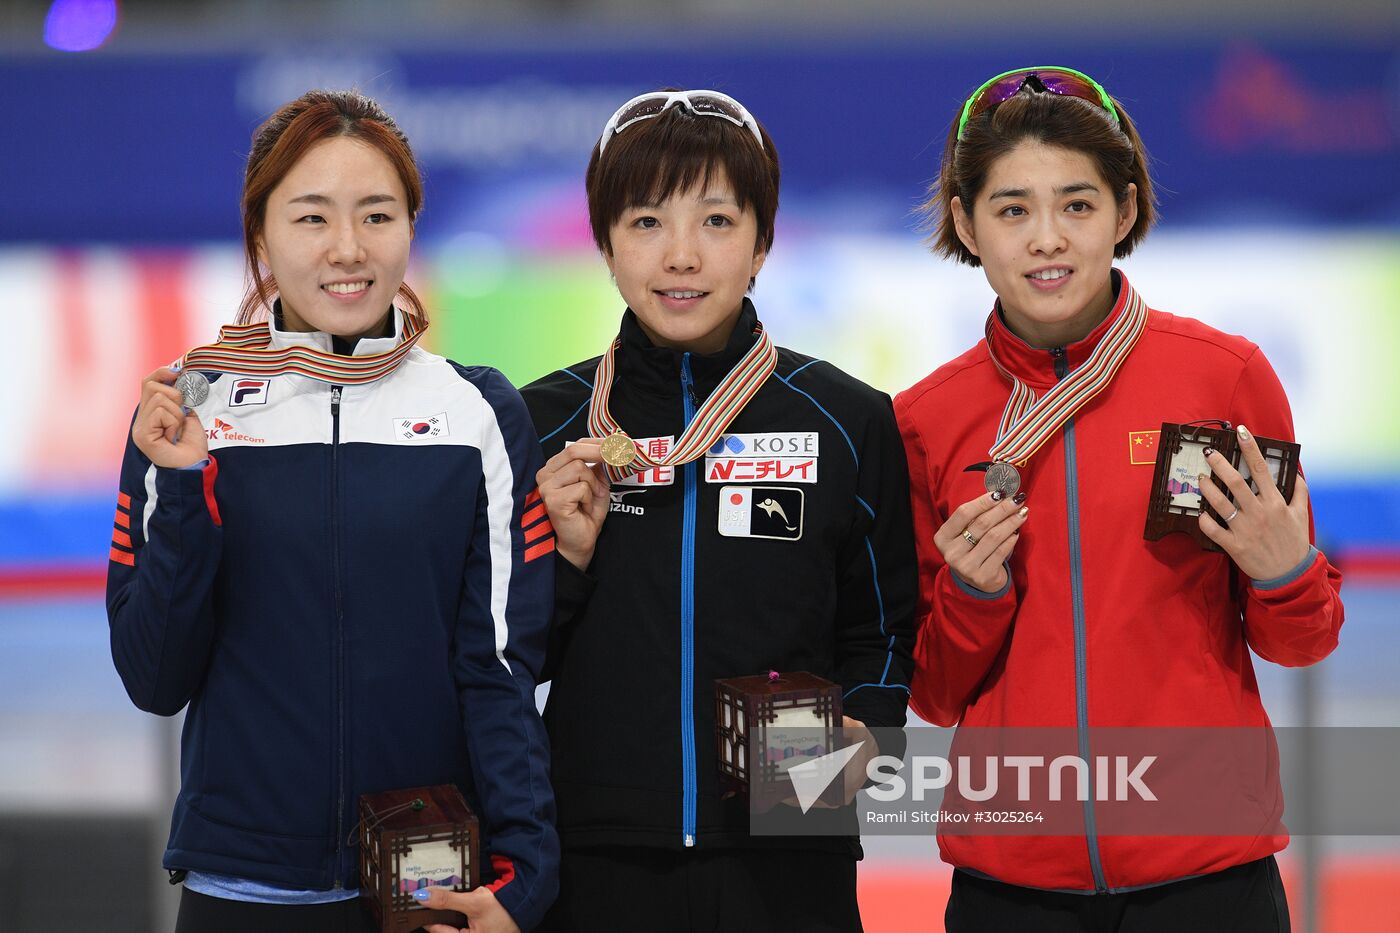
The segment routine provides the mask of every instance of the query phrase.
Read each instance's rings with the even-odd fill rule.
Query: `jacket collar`
[[[318,331],[308,332],[298,332],[284,329],[280,299],[274,302],[273,312],[268,322],[271,349],[283,349],[293,347],[305,347],[346,356],[364,356],[392,351],[401,342],[403,327],[403,312],[396,306],[392,308],[392,335],[380,337],[362,337],[355,341]]]
[[[682,361],[687,354],[682,351],[655,345],[642,329],[634,312],[629,308],[623,315],[620,330],[621,343],[617,356],[618,385],[621,391],[642,390],[669,395],[680,395],[681,388]],[[724,348],[716,353],[707,355],[690,353],[690,367],[697,399],[705,398],[752,346],[756,339],[753,331],[758,319],[756,310],[751,301],[745,297],[741,312]]]
[[[1067,371],[1071,371],[1085,362],[1125,309],[1131,289],[1122,273],[1115,269],[1111,273],[1116,300],[1108,315],[1085,337],[1062,348],[1037,348],[1031,346],[1010,330],[1005,321],[999,300],[995,303],[987,336],[990,348],[1001,365],[1028,385],[1045,388],[1058,381],[1054,369],[1056,350],[1062,349],[1067,359],[1068,367]]]

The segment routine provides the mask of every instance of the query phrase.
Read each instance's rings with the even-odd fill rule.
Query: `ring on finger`
[[[979,539],[971,533],[970,528],[967,528],[961,535],[971,546],[976,547],[979,542]]]
[[[1229,524],[1239,514],[1239,510],[1237,507],[1230,515],[1224,518],[1224,523]]]

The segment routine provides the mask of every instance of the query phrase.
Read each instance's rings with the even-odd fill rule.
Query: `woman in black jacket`
[[[822,361],[774,345],[747,297],[773,243],[780,171],[772,140],[742,104],[715,91],[660,91],[629,100],[608,122],[590,160],[586,181],[593,236],[627,306],[617,339],[605,355],[559,370],[522,390],[549,458],[537,480],[557,536],[556,626],[547,667],[553,678],[547,711],[562,844],[561,895],[545,926],[556,930],[764,929],[859,930],[854,874],[860,848],[853,838],[752,837],[744,799],[722,797],[715,757],[714,680],[770,671],[811,671],[841,685],[848,729],[867,741],[852,768],[857,772],[877,749],[866,728],[903,726],[911,662],[915,572],[905,458],[888,397]],[[637,459],[610,475],[600,460],[619,435],[631,441]]]

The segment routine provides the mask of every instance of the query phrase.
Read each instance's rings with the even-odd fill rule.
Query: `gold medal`
[[[720,441],[726,429],[775,370],[777,350],[767,332],[755,321],[753,345],[701,404],[674,445],[666,449],[650,442],[641,450],[608,411],[614,376],[616,354],[621,345],[621,337],[616,338],[599,361],[589,402],[587,424],[590,437],[601,438],[601,457],[610,480],[616,482],[635,473],[653,469],[678,467],[696,461]]]
[[[630,465],[637,457],[637,450],[634,442],[625,432],[617,431],[604,439],[600,445],[602,458],[607,465],[616,468],[624,468]]]

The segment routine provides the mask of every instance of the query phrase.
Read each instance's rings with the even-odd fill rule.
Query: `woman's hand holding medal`
[[[995,593],[1005,585],[1007,578],[1005,564],[1019,539],[1019,529],[1026,519],[1028,508],[1022,505],[1024,493],[1008,498],[995,491],[962,504],[949,517],[934,536],[934,542],[949,568],[966,584],[987,593]]]
[[[1218,452],[1207,448],[1206,461],[1214,474],[1223,481],[1233,496],[1233,502],[1205,475],[1200,476],[1202,495],[1223,519],[1223,524],[1203,510],[1199,517],[1200,528],[1207,537],[1226,551],[1243,573],[1256,580],[1269,580],[1285,575],[1303,561],[1309,550],[1309,512],[1307,487],[1301,472],[1297,477],[1291,502],[1286,502],[1270,476],[1265,458],[1244,424],[1237,427],[1242,457],[1259,492],[1254,492],[1245,478]]]
[[[193,410],[184,406],[182,392],[173,385],[179,377],[175,371],[163,366],[143,379],[141,398],[132,429],[132,439],[139,450],[157,467],[184,468],[209,457],[208,437],[200,420]]]
[[[609,482],[603,469],[602,438],[583,438],[551,457],[537,473],[537,484],[556,536],[558,553],[580,570],[586,570],[591,561],[597,538],[610,509]]]

